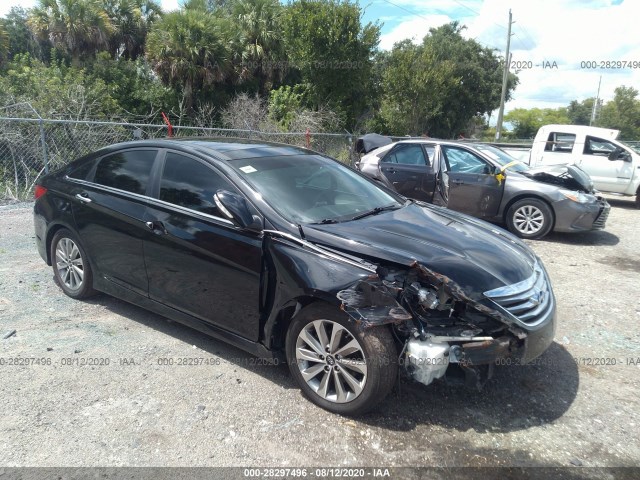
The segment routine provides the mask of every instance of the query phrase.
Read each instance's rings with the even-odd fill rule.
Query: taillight
[[[40,185],[36,185],[34,189],[34,199],[37,200],[47,192],[47,189],[44,187]]]

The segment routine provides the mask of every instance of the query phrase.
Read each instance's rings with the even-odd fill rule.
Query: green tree
[[[445,101],[441,93],[450,88],[458,80],[453,76],[454,66],[450,61],[436,62],[436,55],[431,46],[414,45],[409,39],[396,44],[386,59],[386,67],[382,74],[382,83],[383,95],[380,110],[381,126],[386,133],[397,135],[418,135],[429,132],[434,120],[441,115],[445,107]],[[438,68],[433,67],[438,63]]]
[[[107,87],[108,95],[115,100],[122,115],[128,118],[141,116],[143,121],[147,121],[159,116],[159,111],[171,111],[177,108],[179,99],[174,90],[162,84],[153,73],[150,67],[141,59],[134,61],[122,59],[112,59],[109,53],[105,51],[98,54],[96,59],[92,64],[88,74],[91,78],[104,83]]]
[[[27,23],[28,17],[27,9],[13,6],[5,18],[0,21],[8,36],[9,44],[8,59],[12,59],[17,53],[29,53],[31,57],[42,60],[47,57],[51,48],[50,42],[46,39],[39,41],[35,39]]]
[[[283,15],[283,32],[289,60],[300,73],[300,83],[305,84],[311,108],[317,109],[324,105],[342,113],[347,127],[353,128],[369,102],[373,56],[380,37],[380,26],[370,23],[363,25],[361,19],[362,11],[358,4],[345,0],[295,0],[285,8]]]
[[[272,88],[274,83],[282,78],[283,69],[284,50],[281,33],[280,18],[282,7],[278,0],[235,0],[228,5],[230,18],[237,28],[234,40],[236,47],[236,57],[234,61],[236,68],[236,72],[241,81],[253,81],[259,94],[266,95]]]
[[[506,114],[504,118],[505,122],[512,124],[513,128],[510,135],[515,138],[524,139],[533,138],[541,126],[549,124],[569,124],[569,118],[567,115],[567,108],[561,107],[556,109],[538,109],[540,108],[526,109],[520,108],[512,110]]]
[[[591,97],[579,102],[576,100],[571,101],[567,108],[567,115],[570,123],[576,125],[588,125],[590,124],[595,98]]]
[[[160,5],[154,0],[103,0],[104,8],[113,27],[113,31],[109,39],[109,50],[113,58],[121,57],[134,60],[144,54],[144,46],[149,29],[154,22],[160,19],[162,12]]]
[[[430,50],[434,58],[427,68],[440,69],[444,65],[452,65],[453,69],[450,74],[455,81],[446,82],[446,89],[434,91],[433,95],[438,95],[445,106],[430,123],[430,131],[433,136],[451,138],[465,132],[472,123],[474,117],[488,114],[499,106],[504,64],[504,60],[497,55],[496,51],[481,45],[473,39],[466,39],[461,35],[465,27],[455,22],[431,29],[423,41],[423,47]],[[518,80],[515,75],[509,74],[506,99],[509,100]]]
[[[614,98],[603,106],[596,123],[599,126],[616,129],[620,130],[620,138],[626,140],[635,140],[640,139],[640,100],[638,100],[638,90],[632,87],[620,86],[615,89],[614,94]]]
[[[43,62],[33,59],[27,54],[18,54],[10,63],[5,74],[0,77],[0,90],[6,96],[10,96],[13,103],[29,101],[42,117],[49,118],[59,117],[77,119],[111,118],[121,112],[118,105],[109,92],[106,83],[100,79],[93,78],[82,68],[66,66],[63,61],[53,61],[51,66],[46,66]]]
[[[154,23],[147,37],[146,56],[151,66],[164,82],[181,93],[184,109],[188,112],[193,111],[196,97],[203,98],[214,83],[224,81],[230,74],[230,53],[227,41],[230,27],[226,19],[198,9],[185,9],[166,14],[162,19]]]
[[[74,66],[80,66],[83,60],[94,57],[97,51],[108,47],[108,41],[113,29],[113,25],[107,14],[97,0],[39,0],[37,5],[32,10],[28,21],[31,28],[40,39],[48,39],[55,47],[68,54],[71,58]]]
[[[4,65],[8,59],[10,50],[9,49],[9,36],[5,28],[4,24],[0,23],[0,67]]]

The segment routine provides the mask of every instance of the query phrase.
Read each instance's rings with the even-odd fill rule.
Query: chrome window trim
[[[238,227],[231,221],[225,218],[220,217],[201,212],[177,205],[162,200],[139,194],[87,181],[65,176],[65,180],[82,185],[87,186],[108,192],[132,197],[147,203],[148,204],[157,205],[176,210],[181,213],[185,213],[197,216],[203,217],[209,220],[214,220],[222,223],[226,225],[230,225],[236,228]]]

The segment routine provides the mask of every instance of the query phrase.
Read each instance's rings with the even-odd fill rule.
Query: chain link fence
[[[138,139],[166,138],[169,134],[169,126],[163,125],[91,121],[83,121],[0,117],[0,203],[30,198],[35,182],[43,174],[57,169],[75,159],[100,148],[114,143]],[[224,137],[276,142],[306,147],[350,164],[355,160],[353,147],[355,138],[348,134],[317,133],[307,132],[281,133],[197,127],[173,126],[170,133],[174,137]]]

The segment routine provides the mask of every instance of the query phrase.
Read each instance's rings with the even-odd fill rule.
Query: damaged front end
[[[362,329],[388,324],[393,330],[395,338],[402,344],[399,362],[411,378],[426,385],[444,377],[450,382],[462,379],[466,386],[479,389],[491,377],[496,364],[512,363],[507,358],[524,362],[529,361],[541,354],[552,342],[555,329],[555,302],[548,279],[543,269],[537,265],[533,276],[523,282],[486,292],[475,292],[468,294],[451,278],[434,271],[415,261],[408,269],[378,267],[377,274],[355,283],[337,294],[343,309]]]

